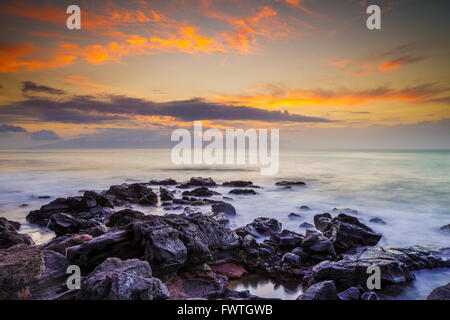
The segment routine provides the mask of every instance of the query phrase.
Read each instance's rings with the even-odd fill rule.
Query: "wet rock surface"
[[[446,284],[446,285],[436,288],[428,295],[427,300],[450,300],[450,283]]]

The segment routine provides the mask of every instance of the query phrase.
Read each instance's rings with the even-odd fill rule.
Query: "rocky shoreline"
[[[335,209],[329,213],[315,214],[314,226],[305,224],[305,235],[283,228],[282,224],[274,218],[261,217],[246,225],[233,229],[230,222],[238,213],[228,201],[233,195],[253,196],[261,189],[250,181],[228,181],[220,185],[231,190],[219,200],[212,200],[211,196],[221,196],[214,188],[219,185],[210,178],[195,177],[186,182],[179,183],[173,179],[155,180],[145,183],[115,185],[101,192],[85,191],[82,196],[56,199],[27,215],[27,222],[51,229],[57,237],[42,245],[35,245],[28,235],[19,233],[20,223],[0,218],[0,299],[41,299],[86,300],[109,299],[119,300],[194,299],[264,299],[243,291],[237,291],[226,288],[229,280],[242,278],[245,274],[258,274],[280,281],[299,281],[303,288],[297,300],[377,300],[383,297],[378,292],[367,290],[367,267],[374,265],[380,267],[382,287],[400,285],[414,280],[413,270],[450,267],[449,248],[432,248],[420,246],[402,247],[377,247],[382,236],[360,221],[351,209]],[[176,208],[184,211],[180,214],[148,215],[126,207],[135,204],[143,206],[161,206],[169,210]],[[68,275],[66,271],[69,265],[78,265],[81,270],[81,289],[68,289],[66,282]],[[450,299],[448,285],[433,290],[428,299]],[[275,184],[283,188],[305,186],[302,181],[280,181]],[[195,209],[201,206],[211,207],[210,213],[203,213]],[[291,213],[290,218],[295,219],[297,214]],[[377,220],[372,223],[385,223]]]

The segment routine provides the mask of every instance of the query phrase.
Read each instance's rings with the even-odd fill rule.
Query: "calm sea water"
[[[300,232],[305,232],[298,226],[303,222],[312,223],[314,214],[326,212],[336,208],[350,208],[358,210],[358,218],[383,235],[380,245],[403,245],[430,244],[440,246],[450,246],[450,236],[439,231],[440,226],[450,223],[450,151],[423,151],[406,152],[378,151],[282,151],[280,155],[280,172],[275,176],[261,176],[259,168],[246,166],[235,167],[215,166],[174,166],[170,160],[170,150],[158,149],[115,149],[108,150],[0,150],[0,215],[23,223],[22,231],[30,233],[37,243],[45,242],[54,237],[52,233],[27,224],[25,220],[26,214],[51,200],[37,198],[41,196],[60,197],[79,195],[81,190],[103,190],[113,184],[128,183],[170,177],[180,181],[188,180],[192,176],[211,177],[218,182],[230,180],[251,180],[262,187],[256,196],[233,196],[232,204],[237,208],[238,216],[232,222],[237,226],[250,222],[255,218],[263,216],[276,218],[283,223],[283,227]],[[307,187],[295,187],[291,190],[281,190],[273,184],[279,179],[297,179],[307,182]],[[448,271],[430,273],[424,272],[420,279],[433,279],[433,284],[449,282]],[[420,281],[414,297],[423,298],[432,290]],[[159,208],[136,207],[146,212],[157,214],[167,213]],[[375,216],[387,221],[386,225],[369,224],[368,220]],[[287,217],[290,212],[302,213],[303,219],[294,221]],[[307,212],[299,210],[302,205],[308,205],[312,210]],[[229,189],[218,187],[217,191],[225,194]],[[257,294],[258,286],[254,285],[250,289]],[[24,208],[18,207],[25,203],[30,206]],[[269,291],[265,282],[264,292]],[[207,211],[209,207],[201,209]]]

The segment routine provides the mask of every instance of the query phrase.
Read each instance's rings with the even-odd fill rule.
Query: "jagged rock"
[[[370,222],[384,225],[387,223],[382,219],[378,217],[373,217],[375,218],[372,218],[368,221]]]
[[[127,225],[133,222],[138,221],[144,219],[145,215],[145,214],[139,211],[137,211],[129,209],[123,209],[111,215],[107,224],[108,227],[119,227]]]
[[[327,230],[331,223],[332,217],[329,213],[325,213],[321,214],[318,214],[314,216],[314,224],[316,228],[322,232],[323,232],[326,230]]]
[[[249,181],[243,181],[239,180],[235,181],[224,182],[222,185],[222,186],[229,187],[254,187],[253,182]]]
[[[229,258],[231,254],[239,244],[237,236],[230,230],[210,218],[199,213],[188,216],[180,215],[170,215],[162,216],[146,215],[142,220],[133,222],[121,230],[111,231],[79,246],[75,246],[68,249],[68,258],[71,262],[92,270],[96,266],[109,257],[118,257],[123,259],[136,258],[141,258],[149,262],[155,274],[163,274],[173,272],[188,264],[199,264],[225,257]]]
[[[294,220],[303,218],[302,215],[301,215],[297,213],[292,212],[288,215],[289,219]]]
[[[123,202],[136,203],[143,205],[153,205],[157,204],[158,199],[156,193],[155,193],[143,183],[135,183],[130,185],[124,184],[111,186],[105,193],[114,197],[114,203],[119,205]]]
[[[261,217],[256,219],[252,222],[243,227],[238,228],[236,231],[241,237],[243,237],[248,234],[249,234],[257,238],[261,235],[267,236],[281,232],[282,224],[275,219],[271,218]]]
[[[332,242],[327,238],[319,232],[308,229],[306,233],[305,237],[301,243],[301,248],[311,256],[315,260],[322,260],[333,259],[337,256]]]
[[[427,300],[450,300],[450,283],[446,284],[446,285],[436,288],[428,295]]]
[[[211,178],[193,177],[192,177],[189,182],[188,184],[191,186],[217,186],[217,184]]]
[[[282,258],[282,262],[285,263],[287,263],[294,267],[300,267],[301,263],[301,259],[300,256],[297,255],[292,253],[285,253]]]
[[[26,291],[28,286],[40,278],[42,273],[44,270],[44,260],[41,250],[26,244],[18,244],[6,249],[0,249],[0,299],[19,299],[23,298],[22,292]]]
[[[213,214],[212,217],[212,218],[220,224],[225,225],[229,224],[230,223],[230,219],[226,214],[222,212],[218,212],[217,214]]]
[[[301,185],[305,185],[305,182],[300,181],[288,180],[284,180],[282,181],[276,182],[275,185],[282,186]]]
[[[341,253],[358,246],[373,246],[378,243],[382,236],[376,233],[369,227],[359,222],[359,220],[355,217],[340,213],[337,217],[333,218],[329,224],[323,222],[323,217],[321,223],[316,223],[316,227],[323,232],[325,236],[331,240],[337,253]]]
[[[252,189],[234,189],[228,192],[231,194],[242,195],[256,195],[257,193]]]
[[[108,258],[91,273],[82,283],[81,289],[77,296],[77,299],[84,300],[156,300],[167,299],[170,295],[166,285],[162,283],[159,279],[152,277],[152,270],[147,262],[136,259],[132,259],[123,261],[117,258]]]
[[[296,300],[338,300],[337,292],[334,281],[324,281],[315,284],[306,289]]]
[[[351,287],[339,293],[338,294],[339,299],[342,300],[358,300],[360,299],[361,289],[357,287]]]
[[[11,221],[3,217],[0,217],[0,249],[5,249],[13,246],[20,243],[29,244],[34,244],[30,236],[26,234],[21,234],[16,231],[20,229],[21,224],[18,222]]]
[[[226,214],[227,216],[232,217],[236,216],[236,209],[231,204],[223,202],[224,203],[221,203],[213,204],[211,208],[212,208],[212,212],[216,214],[222,212]]]
[[[12,221],[7,219],[3,217],[0,217],[0,232],[7,230],[10,231],[16,231],[20,229],[21,225],[19,222]]]
[[[281,232],[282,233],[276,234],[272,234],[271,236],[271,240],[275,241],[278,243],[279,247],[286,249],[292,249],[301,245],[303,238],[303,236],[295,232],[286,229]]]
[[[440,231],[447,233],[449,233],[450,235],[450,224],[446,225],[445,225],[440,228]]]
[[[65,256],[54,251],[47,250],[43,250],[42,253],[44,261],[44,270],[40,278],[29,286],[30,297],[29,298],[33,300],[51,300],[55,299],[68,290],[66,282],[68,277],[67,270],[68,264]]]
[[[177,183],[178,182],[173,179],[169,178],[168,179],[158,180],[150,180],[149,185],[176,185]]]
[[[55,232],[57,236],[68,234],[75,234],[80,232],[80,231],[95,227],[100,224],[100,223],[92,219],[90,220],[85,220],[74,217],[68,214],[61,213],[57,213],[52,215],[49,222],[48,227],[51,230]]]
[[[211,190],[206,187],[200,187],[190,191],[186,191],[181,194],[184,196],[196,196],[207,197],[215,195],[219,195],[221,193],[216,192]]]
[[[160,197],[161,201],[171,201],[175,199],[175,197],[172,192],[165,188],[161,187],[160,188]]]
[[[29,213],[26,218],[28,222],[46,227],[53,215],[62,213],[69,214],[75,218],[86,219],[91,219],[98,216],[100,220],[105,216],[109,215],[112,204],[109,199],[93,191],[86,191],[82,197],[78,197],[58,198],[47,204],[42,206],[39,210],[34,210]]]
[[[310,277],[312,282],[317,282],[325,280],[334,280],[337,286],[340,290],[344,290],[352,286],[365,286],[368,277],[367,268],[372,265],[378,266],[381,271],[381,282],[382,286],[392,284],[402,283],[413,280],[414,276],[411,271],[427,268],[450,267],[450,262],[427,249],[419,246],[412,247],[373,247],[359,248],[356,253],[352,254],[344,255],[343,259],[338,261],[324,261],[313,267]]]
[[[299,225],[300,228],[310,229],[315,227],[315,226],[309,223],[305,222]]]

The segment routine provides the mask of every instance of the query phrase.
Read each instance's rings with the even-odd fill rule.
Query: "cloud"
[[[244,104],[254,107],[271,107],[275,108],[283,106],[290,107],[296,107],[304,105],[336,105],[353,106],[371,102],[377,102],[398,101],[406,103],[448,103],[450,87],[439,86],[434,83],[426,83],[417,85],[405,87],[401,89],[395,88],[387,84],[370,89],[364,90],[354,90],[342,89],[337,91],[315,90],[304,90],[300,89],[294,90],[277,90],[272,92],[260,94],[241,96],[216,96],[215,99],[223,103],[235,105]],[[446,97],[437,98],[441,95],[446,95]]]
[[[48,141],[57,140],[61,140],[63,139],[54,132],[55,131],[47,130],[42,130],[35,132],[31,133],[31,139],[36,140],[44,140]]]
[[[97,123],[109,121],[131,120],[138,116],[149,116],[168,117],[182,121],[205,120],[251,121],[274,122],[292,122],[299,123],[332,122],[332,120],[318,117],[312,117],[278,111],[271,111],[260,108],[249,107],[242,104],[234,106],[198,98],[188,100],[161,102],[155,102],[143,99],[129,97],[122,95],[115,95],[105,94],[103,95],[85,95],[65,96],[61,99],[56,100],[49,97],[30,97],[23,101],[13,103],[0,109],[0,117],[17,118],[33,118],[37,121],[72,123]],[[43,90],[59,90],[43,86],[34,85],[33,88],[47,88]]]
[[[398,69],[407,65],[415,63],[425,59],[425,57],[417,56],[413,56],[409,55],[411,56],[404,56],[384,61],[378,69],[379,71],[384,72],[396,69]]]
[[[38,85],[35,83],[31,81],[27,81],[23,82],[22,92],[25,97],[27,93],[31,91],[32,92],[45,93],[53,95],[64,95],[65,91],[58,89],[53,88],[48,86]]]
[[[28,131],[26,129],[19,126],[10,125],[6,124],[4,124],[0,126],[0,133],[27,133]]]

